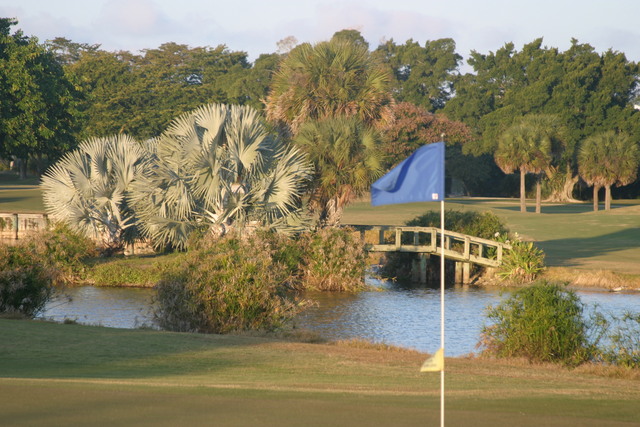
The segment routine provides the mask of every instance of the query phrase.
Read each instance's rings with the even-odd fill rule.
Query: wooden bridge
[[[432,227],[425,227],[372,225],[346,225],[360,232],[361,238],[365,244],[365,250],[369,252],[393,252],[416,253],[420,255],[418,265],[414,265],[415,275],[422,283],[426,282],[427,259],[431,254],[439,256],[442,250],[440,243],[444,237],[444,250],[445,258],[456,261],[456,283],[469,283],[472,263],[487,268],[496,268],[502,264],[504,249],[512,249],[509,244],[494,241],[464,234],[445,230],[443,236],[440,228]],[[368,231],[378,232],[377,243],[368,243],[364,235]]]

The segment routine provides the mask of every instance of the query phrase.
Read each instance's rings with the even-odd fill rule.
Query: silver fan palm
[[[264,225],[280,225],[299,213],[301,197],[312,170],[305,156],[295,148],[289,147],[270,135],[254,109],[250,107],[212,104],[183,115],[174,120],[166,132],[156,140],[148,143],[149,156],[145,172],[134,184],[133,204],[140,221],[142,232],[153,240],[156,246],[184,247],[190,233],[198,227],[239,226],[254,221]]]
[[[43,177],[41,183],[45,208],[51,219],[67,223],[72,228],[90,237],[101,241],[106,248],[117,249],[135,237],[135,220],[133,212],[128,203],[132,182],[141,174],[145,151],[135,140],[123,134],[104,138],[94,138],[82,142],[75,151],[70,152],[48,170]]]

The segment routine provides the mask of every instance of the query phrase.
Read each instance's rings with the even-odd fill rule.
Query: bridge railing
[[[46,214],[38,213],[0,213],[0,240],[10,241],[20,239],[33,232],[45,230],[48,228],[48,219]]]
[[[443,236],[440,228],[432,227],[392,226],[382,225],[347,225],[360,232],[361,237],[365,245],[365,250],[372,252],[397,252],[439,254],[441,250],[441,242],[444,237],[444,249],[445,257],[456,261],[473,263],[488,267],[497,267],[501,265],[505,249],[512,249],[509,244],[446,230]],[[377,239],[374,239],[375,243],[367,243],[364,235],[368,230],[377,233]]]

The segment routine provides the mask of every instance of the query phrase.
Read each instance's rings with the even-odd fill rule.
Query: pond
[[[382,291],[369,291],[355,294],[315,293],[307,296],[317,301],[317,305],[308,309],[293,320],[294,327],[311,330],[328,339],[342,339],[357,338],[429,352],[435,351],[440,346],[440,290],[426,287],[405,287],[390,283],[372,281]],[[152,302],[154,291],[150,289],[126,288],[99,288],[86,286],[67,289],[67,294],[72,299],[56,298],[49,302],[40,317],[58,321],[71,318],[79,323],[120,328],[153,327]],[[478,351],[475,347],[484,321],[484,313],[487,306],[498,303],[501,298],[501,290],[492,288],[456,287],[447,289],[445,293],[445,344],[447,356],[459,356]],[[579,291],[578,295],[586,305],[598,304],[601,312],[618,314],[625,311],[640,312],[640,293],[622,293]]]

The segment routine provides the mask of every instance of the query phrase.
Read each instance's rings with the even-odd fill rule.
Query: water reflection
[[[152,306],[153,290],[140,288],[106,288],[85,286],[66,289],[64,295],[58,295],[49,302],[39,317],[55,321],[61,322],[67,319],[83,324],[120,328],[136,328],[144,326],[154,327],[152,312]]]
[[[354,295],[330,293],[315,293],[307,295],[318,302],[317,306],[308,309],[294,320],[295,327],[312,330],[329,339],[341,339],[358,338],[430,352],[440,347],[440,290],[421,287],[404,287],[384,282],[371,282],[383,290],[363,292]],[[60,298],[52,300],[40,316],[57,321],[72,319],[79,323],[122,328],[135,328],[144,325],[153,327],[152,306],[153,289],[80,287],[68,289],[71,301]],[[500,302],[500,290],[463,287],[447,288],[445,296],[446,356],[458,356],[474,352],[484,320],[486,306]],[[602,313],[620,314],[626,310],[636,312],[640,311],[640,294],[623,294],[587,291],[580,291],[579,296],[586,305],[598,304]]]
[[[422,288],[405,288],[386,284],[386,292],[364,292],[354,295],[339,295],[317,294],[309,295],[318,302],[318,306],[310,308],[298,317],[295,322],[296,326],[316,331],[322,336],[334,339],[362,338],[374,342],[378,342],[430,352],[435,351],[440,345],[440,293],[438,289]],[[458,287],[445,290],[445,324],[446,354],[451,357],[473,352],[481,330],[485,307],[499,300],[499,291],[464,287]]]

